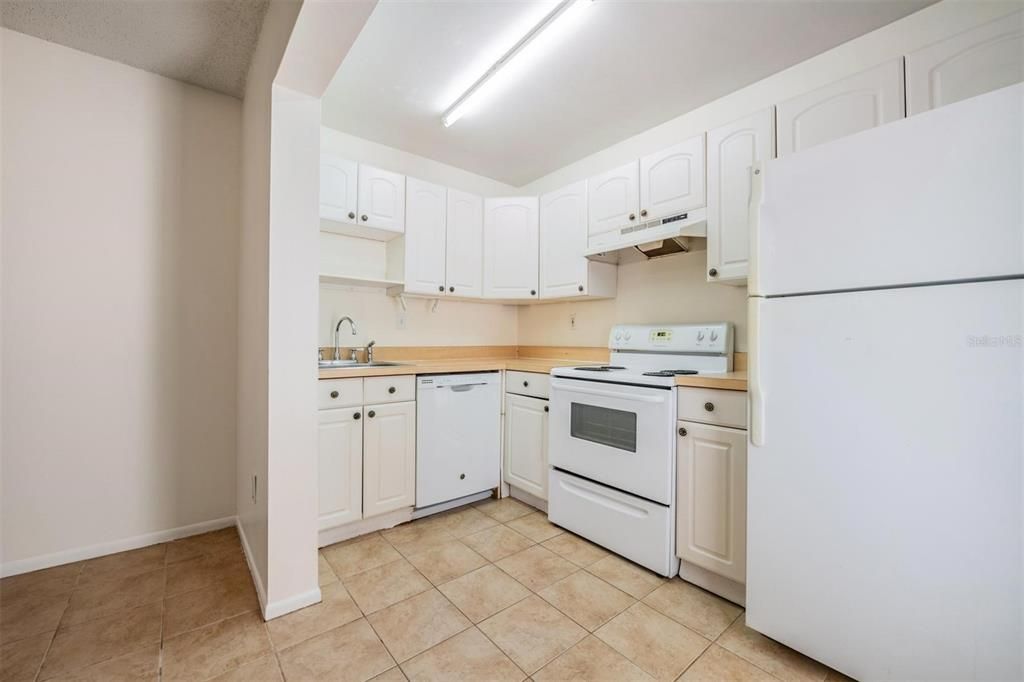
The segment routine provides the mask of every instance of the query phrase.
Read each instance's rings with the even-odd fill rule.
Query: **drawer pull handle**
[[[388,393],[390,394],[394,394],[396,391],[396,387],[392,386],[388,388]]]
[[[687,431],[685,428],[681,427],[678,430],[678,435],[684,437],[687,435]]]
[[[361,417],[361,416],[360,412],[355,412],[353,415],[353,419],[355,420],[359,420]]]
[[[374,410],[370,410],[367,415],[370,419],[371,418],[375,417],[375,413],[376,414]]]
[[[709,412],[713,412],[715,408],[714,404],[711,402],[706,402],[704,405],[704,409]]]
[[[336,389],[330,393],[330,398],[335,399],[339,397],[339,393]]]

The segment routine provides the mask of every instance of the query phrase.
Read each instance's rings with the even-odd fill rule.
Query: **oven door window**
[[[629,452],[636,452],[637,438],[637,417],[636,413],[572,402],[571,407],[570,432],[572,437],[586,440]]]

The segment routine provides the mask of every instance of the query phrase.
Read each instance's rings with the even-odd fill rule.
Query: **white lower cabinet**
[[[507,393],[506,398],[505,421],[505,482],[544,500],[548,500],[548,400],[529,396]]]
[[[746,431],[679,420],[677,448],[678,467],[677,518],[677,554],[682,560],[739,583],[744,583],[746,574],[746,490],[747,450]]]
[[[363,518],[369,517],[415,505],[415,476],[416,408],[415,401],[370,406],[366,407],[363,437]]]
[[[361,416],[361,407],[320,410],[318,417],[318,457],[319,529],[325,529],[362,519],[362,498],[363,434]]]
[[[368,399],[378,401],[371,405],[358,404],[319,410],[318,415],[318,457],[319,529],[324,530],[415,505],[416,437],[416,403],[414,397],[414,376],[362,378],[320,381],[321,392],[339,401]]]

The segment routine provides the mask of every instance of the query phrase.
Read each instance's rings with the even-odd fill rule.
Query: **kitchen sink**
[[[335,369],[358,368],[378,367],[403,366],[403,363],[382,361],[362,362],[350,360],[326,360],[318,362],[319,369]]]

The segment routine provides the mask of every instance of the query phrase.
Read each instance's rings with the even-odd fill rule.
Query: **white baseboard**
[[[260,573],[255,563],[250,546],[241,521],[236,517],[235,523],[248,567],[256,589],[261,612],[266,620],[267,604],[266,590]]]
[[[686,561],[680,561],[679,577],[684,580],[722,597],[745,608],[746,596],[745,584],[736,582],[732,580],[716,574]]]
[[[407,507],[374,517],[353,522],[332,528],[320,530],[318,534],[318,547],[323,547],[369,533],[390,528],[413,519],[413,507]]]
[[[413,519],[419,519],[453,509],[491,498],[493,497],[493,490],[488,490],[430,506],[423,508],[415,509],[412,514]]]
[[[7,577],[33,571],[135,549],[228,527],[235,525],[235,516],[230,516],[180,527],[168,529],[98,544],[3,563],[0,567],[0,577]]]
[[[510,485],[509,496],[537,509],[547,513],[548,509],[548,502],[528,492]]]
[[[270,620],[282,616],[305,607],[318,603],[322,600],[321,590],[317,587],[316,589],[278,601],[267,604],[264,609],[264,620]]]

